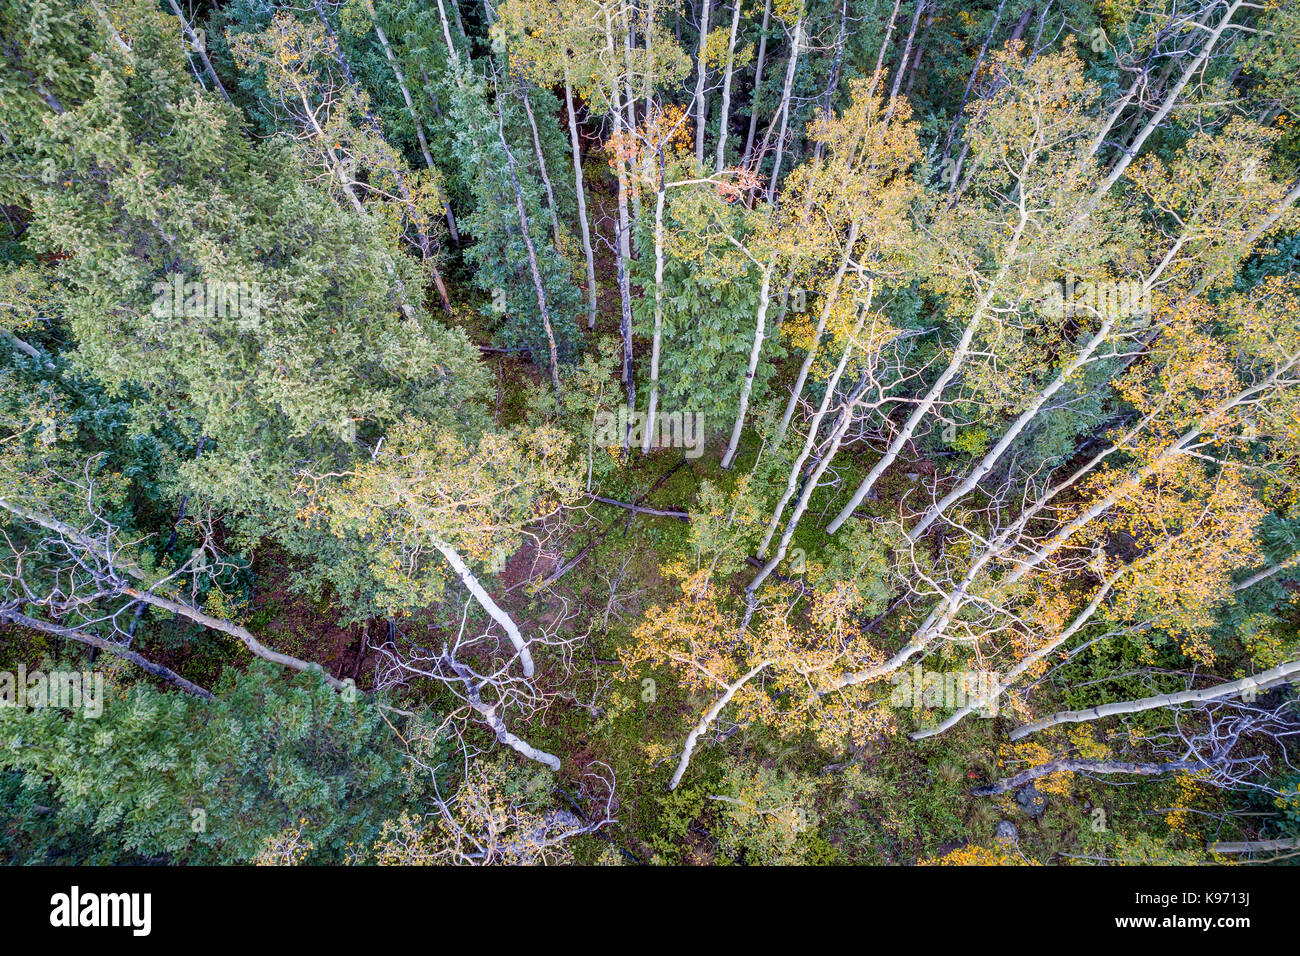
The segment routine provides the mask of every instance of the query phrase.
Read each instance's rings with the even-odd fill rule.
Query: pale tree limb
[[[971,789],[972,796],[991,796],[1008,792],[1042,777],[1055,773],[1068,772],[1103,774],[1132,774],[1144,776],[1153,776],[1202,768],[1207,765],[1201,760],[1187,760],[1164,763],[1133,763],[1129,762],[1065,759],[1051,762],[1034,767],[1012,777],[1002,779],[991,784]]]
[[[700,736],[708,730],[724,707],[729,703],[736,693],[752,679],[774,662],[770,660],[764,660],[727,687],[722,695],[701,717],[695,728],[691,731],[686,740],[683,751],[669,785],[669,790],[676,790],[687,768]]]
[[[1086,722],[1117,714],[1126,714],[1237,695],[1256,691],[1260,689],[1300,680],[1300,661],[1291,661],[1252,676],[1210,687],[1105,704],[1083,710],[1058,712],[1038,721],[1015,728],[1010,735],[1010,739],[1019,740],[1029,735],[1060,724]]]
[[[508,613],[501,609],[480,583],[460,556],[450,544],[436,539],[432,542],[456,572],[461,581],[476,600],[492,618],[504,628],[509,639],[519,655],[524,675],[531,678],[534,674],[535,669],[532,657],[518,627]]]
[[[70,544],[103,560],[108,568],[109,585],[116,594],[125,595],[186,618],[205,627],[231,635],[241,641],[255,656],[300,671],[315,671],[320,673],[323,680],[336,689],[342,690],[346,685],[331,675],[318,663],[305,661],[273,650],[264,645],[244,627],[207,614],[188,604],[162,597],[150,591],[127,586],[118,575],[124,575],[143,582],[147,576],[130,561],[113,552],[107,543],[101,545],[60,520],[0,498],[0,507],[27,521],[55,532],[65,548]]]
[[[27,616],[16,611],[0,609],[0,619],[19,625],[76,641],[107,652],[133,663],[151,675],[164,679],[186,692],[207,699],[215,699],[213,694],[204,688],[189,681],[168,668],[150,661],[130,649],[84,632]]]

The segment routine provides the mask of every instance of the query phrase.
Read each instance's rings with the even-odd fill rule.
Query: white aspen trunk
[[[874,296],[874,280],[871,280],[867,300],[852,334],[849,338],[839,361],[827,383],[825,393],[818,409],[810,421],[803,448],[793,465],[787,479],[787,484],[782,496],[775,507],[764,536],[755,554],[760,559],[764,557],[786,506],[796,490],[798,477],[816,444],[816,438],[852,352],[854,341],[860,333]],[[779,444],[779,438],[774,444]]]
[[[618,233],[615,251],[616,255],[621,305],[621,333],[623,345],[623,379],[627,396],[628,422],[621,446],[624,452],[629,451],[631,426],[635,413],[635,385],[633,365],[631,296],[630,289],[630,265],[631,259],[629,210],[628,206],[629,174],[626,163],[620,155],[616,162],[616,171],[618,191]],[[632,130],[626,129],[617,81],[615,77],[610,85],[611,113],[616,134],[627,133],[630,137]],[[607,6],[604,13],[607,47],[612,63],[616,61],[618,54],[610,13]]]
[[[1277,366],[1264,382],[1249,387],[1221,402],[1148,463],[1132,471],[1125,482],[1118,483],[1111,492],[1092,503],[1089,508],[1054,533],[1031,554],[1019,560],[1004,580],[1005,585],[1012,586],[1057,551],[1084,526],[1109,509],[1125,492],[1126,488],[1144,481],[1172,458],[1188,453],[1188,449],[1201,435],[1204,422],[1213,421],[1235,407],[1251,403],[1260,395],[1276,387],[1280,379],[1300,360],[1298,355]],[[1006,551],[1011,541],[1057,496],[1080,481],[1098,465],[1142,430],[1151,419],[1149,415],[1129,429],[1126,435],[1096,455],[1066,479],[1046,492],[1028,508],[973,561],[961,586],[941,603],[942,615],[937,608],[917,632],[917,639],[939,637],[964,604],[969,587],[983,567]]]
[[[427,141],[425,131],[414,105],[406,80],[384,30],[380,24],[372,2],[368,2],[366,6],[369,15],[403,97],[407,111],[413,123],[420,149],[427,168],[436,169]],[[459,235],[453,211],[448,202],[443,209],[453,243],[459,244]]]
[[[1065,385],[1073,374],[1083,367],[1110,333],[1114,323],[1113,318],[1106,318],[1099,329],[1054,380],[1036,394],[1033,399],[996,443],[967,475],[963,481],[939,501],[932,505],[906,536],[914,542],[955,502],[973,490],[1034,418],[1045,403]]]
[[[499,114],[498,119],[499,124],[498,131],[501,143],[506,155],[509,175],[512,185],[522,236],[525,244],[531,275],[548,345],[550,375],[556,398],[559,399],[561,393],[558,372],[558,354],[550,314],[530,229],[521,189],[516,173],[514,157],[506,142]]]
[[[264,645],[244,627],[222,619],[213,617],[187,604],[165,598],[148,591],[128,587],[121,590],[123,594],[183,617],[214,630],[220,631],[236,638],[254,655],[265,660],[299,671],[320,673],[323,679],[335,689],[342,690],[345,685],[331,675],[318,663],[305,661],[273,650]]]
[[[902,56],[895,74],[889,97],[886,121],[892,114],[894,106],[907,65],[921,15],[926,5],[926,0],[916,0],[916,4],[913,18]]]
[[[659,154],[659,175],[655,199],[654,240],[655,271],[654,306],[654,316],[647,423],[644,431],[642,447],[643,454],[649,452],[655,429],[659,385],[658,380],[661,343],[663,278],[665,262],[663,221],[665,200],[665,179],[664,160],[661,147]]]
[[[725,167],[725,148],[727,137],[735,48],[741,7],[740,0],[736,0],[733,9],[733,16],[730,29],[728,53],[724,75],[718,140],[715,169],[717,173],[721,173]]]
[[[856,219],[851,223],[842,256],[823,301],[813,339],[800,369],[789,400],[773,441],[773,445],[779,445],[789,426],[816,356],[819,344],[831,311],[838,300],[841,286],[858,239],[859,227]]]
[[[1105,704],[1083,710],[1058,712],[1038,721],[1015,728],[1009,735],[1011,740],[1019,740],[1029,735],[1060,724],[1086,722],[1112,715],[1134,713],[1182,704],[1223,698],[1300,680],[1300,661],[1291,661],[1252,676],[1202,689],[1179,692]]]
[[[1105,597],[1112,589],[1117,580],[1130,569],[1126,566],[1105,580],[1091,601],[1071,622],[1062,632],[1033,652],[1027,655],[1000,679],[987,698],[971,702],[956,711],[936,727],[912,733],[908,738],[915,741],[944,733],[975,711],[986,708],[996,700],[1036,663],[1070,640],[1096,613]]]
[[[188,20],[184,15],[176,0],[168,0],[170,7],[182,26],[183,33],[189,41],[192,48],[198,55],[206,72],[225,101],[229,104],[231,100],[211,62],[206,49],[206,43],[200,41]]]
[[[1146,79],[1147,73],[1145,68],[1136,78],[1126,94],[1119,100],[1100,128],[1090,144],[1086,154],[1090,157],[1096,155],[1104,144],[1105,138],[1133,99]]]
[[[808,478],[787,522],[776,552],[760,570],[746,588],[747,595],[750,599],[749,607],[753,607],[752,599],[767,578],[784,559],[799,523],[821,478],[832,463],[851,424],[861,389],[866,383],[865,378],[854,393],[847,398],[837,417],[830,436],[828,448],[814,471]]]
[[[654,102],[654,62],[652,50],[652,40],[656,24],[655,0],[647,2],[644,36],[645,61],[647,66],[643,81],[643,94],[645,114],[647,118],[653,116]]]
[[[676,790],[687,768],[700,736],[708,730],[722,710],[741,688],[770,665],[772,661],[762,661],[726,688],[722,696],[708,709],[688,736],[680,759],[669,784],[669,791]]]
[[[738,447],[742,431],[762,346],[765,336],[766,318],[770,303],[770,291],[771,277],[776,263],[775,256],[763,270],[760,291],[760,301],[757,313],[755,336],[751,350],[745,379],[739,400],[737,417],[733,428],[728,447],[721,462],[721,468],[726,469],[730,468]]]
[[[981,307],[965,328],[948,366],[925,395],[883,455],[856,490],[850,501],[827,527],[827,534],[834,534],[853,513],[872,488],[879,477],[897,457],[920,423],[929,413],[948,384],[956,374],[966,358],[975,332],[983,317],[985,307]]]
[[[432,543],[449,563],[467,589],[493,620],[500,624],[518,653],[525,677],[533,677],[535,671],[533,659],[518,627],[508,614],[499,607],[451,545],[435,538]]]
[[[318,142],[325,146],[325,154],[344,193],[356,213],[364,219],[368,220],[369,216],[353,189],[353,183],[342,163],[335,155],[311,107],[305,91],[300,88],[297,91],[306,115]],[[404,317],[413,322],[418,320],[409,301],[405,286],[397,270],[396,264],[385,248],[382,252],[386,270],[394,284],[398,306]]]
[[[801,16],[796,22],[789,61],[787,67],[779,113],[780,118],[779,131],[776,144],[776,153],[773,170],[768,190],[767,201],[773,204],[776,192],[783,156],[785,139],[788,127],[790,100],[794,78],[796,72],[802,39],[803,20]]]
[[[458,70],[459,64],[459,55],[453,42],[449,24],[443,0],[437,0],[437,5],[445,42],[447,47],[453,70]],[[458,85],[463,86],[463,82],[457,73]]]
[[[525,82],[521,74],[519,78],[520,89],[530,130],[541,177],[547,198],[556,252],[562,251],[562,242],[556,200],[547,168],[538,131]]]
[[[869,87],[868,96],[874,94],[876,85],[883,72],[883,65],[890,43],[901,3],[901,0],[895,0],[893,8],[879,52],[876,64]]]
[[[206,689],[189,681],[162,665],[156,664],[124,646],[116,644],[94,635],[27,616],[16,611],[0,609],[0,621],[16,624],[80,642],[129,661],[148,673],[166,680],[186,692],[210,700],[215,699],[214,695]]]
[[[559,759],[552,754],[539,750],[509,731],[499,715],[497,705],[484,702],[481,697],[480,684],[472,670],[447,654],[446,660],[453,671],[460,677],[466,688],[466,697],[470,705],[493,731],[497,741],[510,747],[527,758],[542,764],[554,771],[559,771],[561,764]]]
[[[1210,54],[1244,0],[1233,0],[1226,14],[1207,39],[1199,54],[1182,74],[1159,108],[1141,129],[1130,145],[1125,149],[1108,176],[1098,188],[1089,205],[1089,209],[1094,208],[1124,172],[1141,149],[1146,140],[1165,118],[1189,81],[1204,65]]]
[[[760,32],[760,41],[756,63],[753,92],[751,96],[749,125],[741,165],[748,167],[751,159],[758,118],[758,97],[760,92],[766,56],[767,34],[771,9],[771,0],[765,0]]]
[[[1001,267],[977,305],[971,320],[967,324],[948,365],[922,399],[882,457],[863,480],[847,505],[827,527],[827,534],[833,534],[850,517],[884,471],[897,457],[920,423],[931,410],[966,358],[975,332],[992,302],[1015,254],[1028,221],[1022,192],[1020,199],[1019,223],[1004,253]]]
[[[586,260],[588,313],[588,329],[594,328],[597,314],[597,288],[594,267],[594,255],[587,212],[580,146],[568,68],[566,63],[564,70],[564,88],[574,169],[576,200],[583,252]]]
[[[950,155],[951,146],[963,112],[971,91],[973,88],[989,46],[996,33],[1005,4],[1007,0],[1000,0],[991,27],[982,44],[973,66],[961,99],[955,112],[954,118],[946,137],[939,168],[945,167]]]
[[[636,93],[633,88],[634,69],[633,65],[634,31],[631,16],[633,8],[630,4],[620,2],[620,15],[622,23],[624,66],[624,94],[623,101],[626,115],[625,120],[626,128],[630,137],[635,137],[637,128],[636,109]],[[635,259],[640,257],[639,239],[636,228],[642,222],[641,194],[639,186],[645,168],[638,168],[630,183],[631,213],[633,226],[630,249]]]
[[[699,42],[697,58],[697,76],[693,99],[696,124],[695,135],[695,149],[697,164],[702,171],[704,164],[704,138],[706,115],[705,84],[706,80],[706,58],[711,8],[713,0],[701,0],[701,12],[699,30]]]

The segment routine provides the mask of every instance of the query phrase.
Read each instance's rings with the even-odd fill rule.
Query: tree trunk
[[[697,77],[693,100],[696,123],[695,136],[695,148],[697,164],[702,170],[704,163],[704,137],[706,117],[706,99],[705,94],[707,41],[709,30],[712,0],[701,0],[701,11],[699,29],[699,40],[697,56]]]
[[[662,145],[658,148],[658,179],[655,197],[655,213],[653,238],[655,262],[654,269],[654,318],[650,374],[650,391],[646,426],[644,430],[642,449],[643,453],[649,453],[655,427],[659,387],[658,383],[663,309],[662,304],[664,267],[665,263],[664,242],[665,162]]]
[[[758,100],[761,88],[766,55],[767,35],[771,9],[771,0],[765,0],[764,8],[760,31],[760,40],[750,105],[750,121],[741,165],[748,167],[750,164],[758,117]]]
[[[854,220],[851,224],[839,265],[823,298],[823,302],[814,335],[793,387],[792,393],[773,441],[774,444],[779,444],[785,435],[807,380],[808,375],[814,363],[820,339],[823,334],[831,311],[838,300],[840,289],[855,247],[859,231],[859,224]]]
[[[561,394],[558,372],[558,354],[550,314],[534,245],[532,240],[521,188],[516,174],[514,157],[505,139],[499,114],[499,138],[506,155],[508,171],[512,186],[522,234],[528,258],[533,285],[548,344],[550,376],[557,401]]]
[[[779,111],[780,127],[776,145],[776,155],[767,197],[769,204],[774,202],[783,157],[784,145],[789,119],[791,92],[796,71],[802,38],[803,20],[801,16],[796,22]]]
[[[850,501],[827,527],[827,534],[833,534],[850,517],[883,472],[897,457],[920,423],[931,410],[948,384],[957,373],[967,356],[976,330],[990,306],[1014,256],[1027,224],[1027,215],[1022,206],[1019,222],[1004,254],[1002,266],[977,304],[974,314],[966,326],[948,365],[918,404],[884,454],[856,490]]]
[[[201,42],[179,6],[175,0],[168,0],[171,9],[180,22],[184,34],[199,57],[206,72],[214,83],[216,89],[229,105],[231,100],[212,64],[208,55],[205,42]]]
[[[847,341],[839,362],[826,384],[826,390],[819,408],[810,421],[804,445],[789,473],[786,487],[782,496],[775,507],[764,536],[756,552],[758,558],[764,558],[785,507],[793,496],[798,483],[798,477],[816,444],[816,438],[852,352],[854,340],[860,333],[874,295],[874,279],[869,288],[867,304],[863,307],[858,321],[852,334]],[[779,444],[779,438],[774,441],[774,445]]]
[[[689,764],[691,757],[701,735],[707,731],[722,710],[742,687],[770,665],[772,661],[762,661],[726,688],[722,696],[708,709],[688,736],[681,756],[669,784],[669,791],[676,790]]]
[[[775,256],[763,270],[760,291],[760,303],[757,311],[756,330],[746,373],[739,400],[737,416],[728,446],[720,465],[724,469],[730,468],[738,447],[742,431],[762,346],[765,336],[766,318],[770,303],[770,291],[771,277],[776,263]]]
[[[577,208],[582,244],[587,269],[588,328],[594,328],[597,314],[597,288],[594,267],[594,256],[587,213],[580,147],[568,68],[566,64],[564,71],[564,88],[574,169]]]
[[[519,83],[523,103],[529,124],[541,178],[547,198],[556,251],[562,253],[562,244],[556,200],[546,165],[538,130],[532,109],[530,99],[524,79],[520,74]]]
[[[1089,205],[1089,210],[1094,209],[1108,191],[1121,176],[1141,149],[1146,140],[1163,121],[1187,84],[1205,63],[1217,42],[1227,28],[1232,18],[1245,0],[1234,0],[1226,14],[1207,39],[1198,55],[1183,73],[1170,92],[1166,95],[1157,111],[1146,123],[1123,153],[1094,195]]]
[[[1051,727],[1066,723],[1082,723],[1117,714],[1127,714],[1238,695],[1300,680],[1300,661],[1291,661],[1252,676],[1202,689],[1159,695],[1133,700],[1108,703],[1083,710],[1058,712],[1038,721],[1020,726],[1011,731],[1010,740],[1018,740]]]
[[[525,677],[533,677],[535,671],[533,659],[518,627],[508,614],[499,607],[451,545],[436,539],[432,544],[446,559],[467,589],[493,620],[500,624],[518,653]]]
[[[725,147],[727,138],[733,69],[735,49],[741,6],[740,0],[735,0],[729,38],[728,54],[725,68],[719,126],[719,136],[717,148],[715,168],[717,173],[721,173],[725,167]]]

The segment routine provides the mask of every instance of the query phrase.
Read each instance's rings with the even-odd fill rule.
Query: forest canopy
[[[1300,847],[1300,5],[1277,0],[306,0],[0,0],[0,858],[19,864],[1181,864],[1289,861]]]

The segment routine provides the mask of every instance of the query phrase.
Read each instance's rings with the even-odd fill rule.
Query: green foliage
[[[339,862],[346,857],[349,843],[368,843],[377,835],[380,822],[401,803],[403,788],[395,738],[372,704],[347,699],[314,677],[287,680],[275,667],[259,665],[246,674],[228,671],[211,703],[176,691],[161,692],[142,684],[108,686],[103,714],[99,719],[53,709],[0,708],[0,726],[9,745],[0,752],[5,768],[22,772],[24,792],[51,795],[56,802],[57,831],[82,834],[84,839],[103,840],[107,834],[128,854],[198,864],[251,862],[267,838],[301,821],[314,836],[316,862]]]

